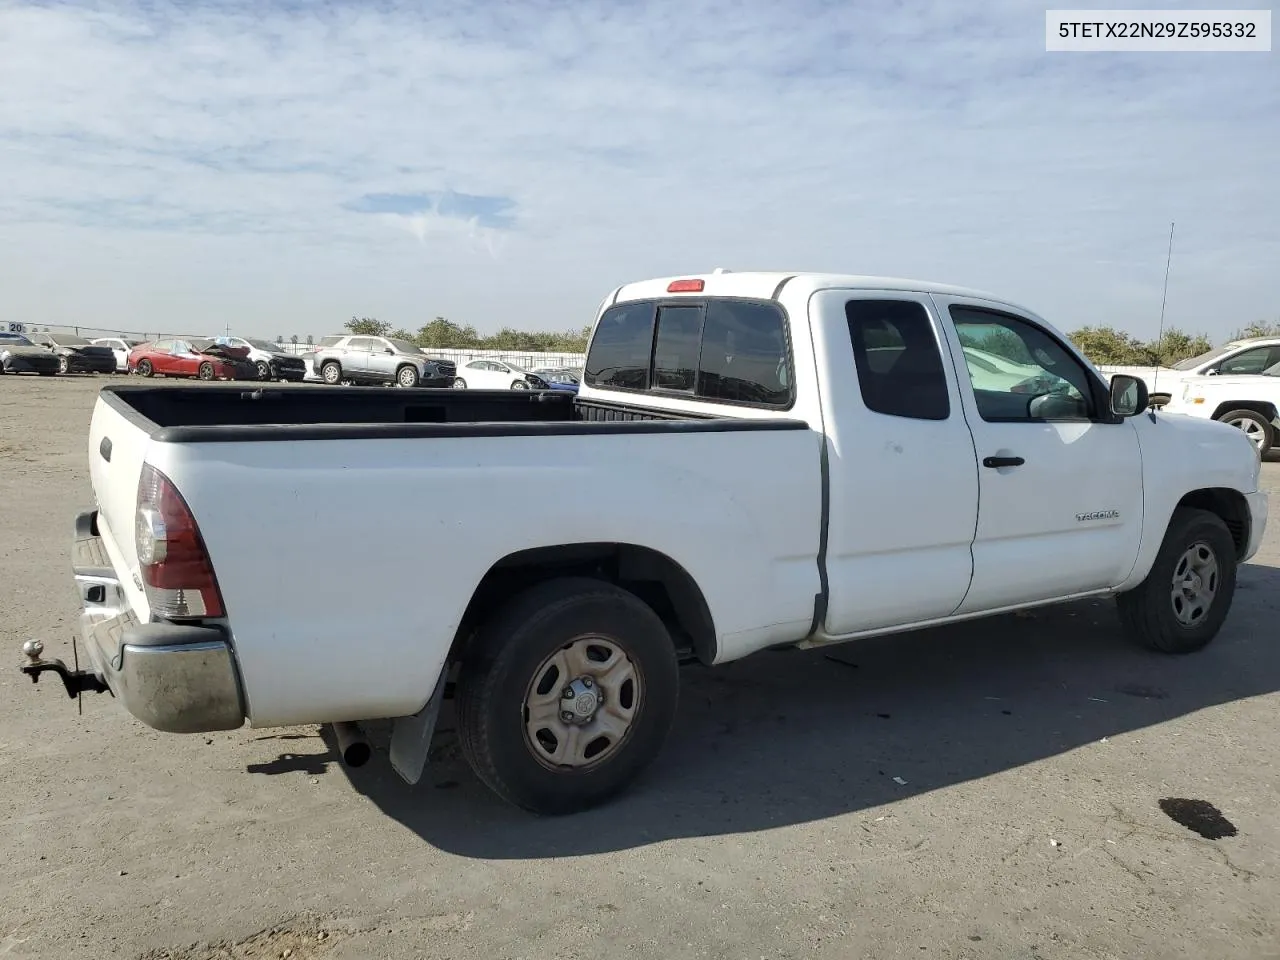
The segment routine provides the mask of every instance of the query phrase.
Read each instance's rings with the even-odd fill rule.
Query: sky
[[[1099,323],[1154,337],[1159,321],[1170,221],[1177,221],[1165,324],[1222,339],[1250,321],[1280,320],[1280,53],[1214,54],[1045,53],[1045,5],[1001,0],[980,3],[687,0],[489,0],[457,5],[421,0],[43,2],[0,0],[0,319],[137,331],[223,331],[267,337],[334,333],[354,314],[414,330],[439,314],[479,328],[575,329],[589,323],[600,301],[620,282],[715,269],[815,270],[918,278],[978,287],[1026,305],[1065,330]]]

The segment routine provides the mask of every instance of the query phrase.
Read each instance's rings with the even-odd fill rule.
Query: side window
[[[1250,349],[1236,354],[1222,361],[1218,367],[1217,374],[1224,375],[1260,374],[1275,363],[1280,361],[1280,356],[1275,348],[1267,346]]]
[[[658,309],[653,368],[653,388],[689,392],[694,389],[697,372],[703,308],[699,305],[662,306]]]
[[[1032,323],[1009,315],[972,307],[954,305],[949,309],[962,346],[980,417],[987,422],[1007,422],[1055,420],[1089,420],[1095,415],[1090,377],[1085,369],[1063,345]]]
[[[355,351],[370,352],[375,349],[376,342],[373,338],[365,337],[353,337],[348,344],[347,349]]]
[[[845,309],[862,399],[869,410],[886,415],[925,420],[946,420],[950,415],[950,397],[938,341],[928,314],[921,303],[905,300],[849,300]]]
[[[712,300],[707,303],[702,335],[697,390],[698,397],[713,400],[785,406],[791,401],[791,371],[789,366],[784,314],[773,304],[740,301]]]
[[[639,301],[610,307],[603,313],[592,338],[584,373],[584,381],[587,385],[601,388],[646,389],[649,384],[649,368],[652,354],[655,311],[652,303]]]

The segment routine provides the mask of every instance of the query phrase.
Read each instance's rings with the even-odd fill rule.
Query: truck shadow
[[[408,787],[394,773],[385,759],[386,725],[370,726],[379,753],[368,767],[341,771],[384,812],[432,845],[460,856],[493,859],[575,856],[631,848],[674,838],[726,835],[813,821],[881,805],[996,773],[1210,707],[1280,690],[1280,646],[1274,639],[1274,621],[1280,602],[1280,569],[1252,564],[1242,568],[1234,610],[1216,642],[1191,657],[1167,657],[1135,649],[1124,639],[1111,602],[1093,601],[813,651],[766,652],[716,669],[687,669],[678,719],[664,753],[638,784],[613,803],[574,817],[539,819],[503,804],[476,780],[458,753],[447,704],[427,771],[418,787]]]

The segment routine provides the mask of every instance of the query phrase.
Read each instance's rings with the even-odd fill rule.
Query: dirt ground
[[[418,789],[400,783],[381,754],[365,769],[344,771],[316,727],[183,737],[147,730],[108,696],[85,696],[82,717],[54,679],[34,686],[17,671],[22,640],[38,636],[69,662],[77,607],[68,564],[72,519],[90,501],[85,433],[100,378],[0,378],[0,639],[10,665],[0,672],[0,958],[76,958],[364,960],[368,958],[860,958],[1280,958],[1280,762],[1279,523],[1273,524],[1261,555],[1242,571],[1234,610],[1216,644],[1193,658],[1162,658],[1127,646],[1109,603],[1084,604],[810,653],[767,653],[718,670],[688,669],[674,740],[640,785],[615,804],[572,819],[539,820],[505,807],[476,782],[445,733]],[[1161,809],[1194,820],[1173,800],[1209,802],[1231,823],[1204,839]],[[1265,464],[1263,481],[1276,496],[1280,464]]]

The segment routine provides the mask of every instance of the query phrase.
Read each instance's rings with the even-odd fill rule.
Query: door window
[[[367,337],[353,337],[349,343],[348,349],[361,352],[371,352],[379,345],[375,339]]]
[[[1237,375],[1260,374],[1275,364],[1280,362],[1280,347],[1264,346],[1243,351],[1223,360],[1219,365],[1217,373],[1221,375]]]
[[[868,410],[885,415],[927,420],[947,420],[950,414],[949,392],[940,350],[930,317],[921,303],[907,300],[865,299],[848,301],[845,310],[862,399]]]
[[[1085,369],[1065,347],[1045,331],[1028,321],[1003,313],[954,304],[949,310],[958,334],[980,417],[989,422],[1077,421],[1094,419],[1095,411],[1091,378]]]

